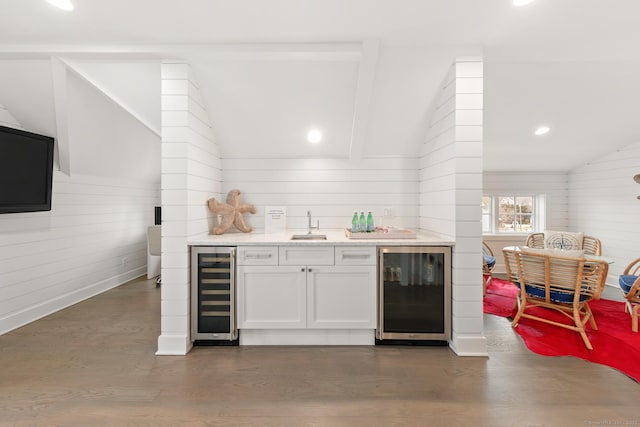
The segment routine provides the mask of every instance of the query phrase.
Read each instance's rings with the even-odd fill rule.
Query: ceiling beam
[[[70,148],[69,143],[67,105],[67,66],[57,57],[52,57],[51,61],[53,85],[53,92],[56,127],[56,144],[60,171],[68,175],[71,175]]]
[[[359,64],[352,130],[349,155],[350,160],[355,161],[362,159],[366,142],[366,132],[368,127],[370,115],[370,108],[378,57],[379,45],[379,40],[365,40],[362,44],[362,57]]]
[[[0,44],[0,59],[31,59],[46,58],[52,55],[63,55],[69,58],[116,59],[166,59],[178,56],[184,59],[193,58],[217,60],[223,59],[256,60],[274,59],[279,60],[320,60],[333,61],[337,60],[358,61],[362,55],[361,43],[342,42],[332,43],[235,43],[199,44],[137,45],[58,45],[54,44],[28,45],[18,45]]]

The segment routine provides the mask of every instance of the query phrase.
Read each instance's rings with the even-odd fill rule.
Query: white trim
[[[379,40],[365,40],[362,46],[362,58],[359,65],[354,110],[350,148],[349,156],[350,160],[359,160],[362,158],[366,141],[366,132],[369,125],[370,109],[376,71],[379,46]]]
[[[163,334],[158,337],[158,351],[154,354],[160,356],[169,355],[185,356],[192,348],[192,344],[187,334]]]
[[[91,284],[40,304],[9,315],[0,320],[0,335],[25,325],[61,310],[111,289],[115,288],[131,280],[144,275],[146,272],[146,266],[140,267],[99,282]]]
[[[56,139],[55,144],[57,151],[60,171],[71,176],[71,171],[70,148],[68,132],[67,99],[67,68],[62,60],[57,57],[52,57],[51,62],[53,85],[54,103],[56,127]]]
[[[467,336],[458,334],[454,334],[453,338],[450,342],[450,347],[457,356],[489,357],[487,349],[487,341],[485,336],[475,336],[477,335]]]

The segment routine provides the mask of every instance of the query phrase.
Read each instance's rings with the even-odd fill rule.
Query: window
[[[515,233],[526,234],[544,229],[544,195],[484,195],[482,201],[482,221],[483,233]]]
[[[492,196],[483,196],[482,201],[482,227],[483,233],[490,233],[493,231],[492,222],[493,215],[492,202]]]

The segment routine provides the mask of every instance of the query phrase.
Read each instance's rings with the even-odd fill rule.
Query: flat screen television
[[[54,147],[54,138],[8,127],[0,126],[0,213],[9,213],[47,211],[51,210],[51,200]]]

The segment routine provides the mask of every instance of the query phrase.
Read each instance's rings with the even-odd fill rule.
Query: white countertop
[[[187,241],[190,246],[226,246],[249,245],[298,245],[302,246],[319,245],[333,245],[392,246],[453,246],[454,242],[445,240],[428,234],[419,232],[415,239],[350,239],[346,237],[344,230],[326,230],[314,231],[314,234],[323,234],[327,236],[327,240],[291,240],[291,236],[295,234],[306,234],[308,230],[288,230],[284,233],[267,234],[254,232],[250,233],[231,232],[221,235],[205,234],[194,236]]]

